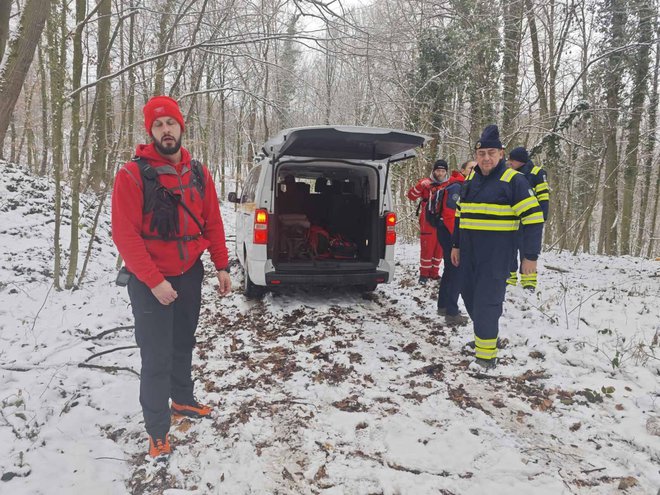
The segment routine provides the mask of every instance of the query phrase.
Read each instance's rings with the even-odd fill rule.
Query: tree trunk
[[[98,83],[96,87],[96,106],[94,114],[94,140],[92,161],[90,177],[90,186],[97,191],[106,172],[108,152],[111,132],[110,123],[112,106],[111,101],[111,90],[110,81],[106,80]],[[100,0],[98,4],[98,27],[96,56],[98,60],[96,74],[97,80],[101,78],[110,72],[109,42],[110,36],[110,17],[112,4],[111,0]]]
[[[51,114],[49,124],[52,128],[53,150],[53,167],[55,187],[54,209],[55,215],[54,238],[54,287],[59,290],[61,286],[60,278],[61,274],[61,259],[60,234],[62,218],[61,211],[61,198],[63,162],[63,122],[64,90],[66,63],[66,10],[64,5],[54,4],[48,22],[47,30],[51,97]]]
[[[617,224],[621,221],[617,217],[619,208],[618,203],[617,178],[618,164],[617,133],[623,70],[624,62],[622,52],[615,52],[609,56],[606,68],[605,86],[607,109],[605,113],[607,123],[605,133],[606,141],[605,172],[599,246],[599,252],[611,255],[618,254]],[[610,20],[609,31],[609,45],[612,49],[625,45],[625,33],[626,17],[624,0],[608,0],[607,5]]]
[[[503,76],[503,112],[502,119],[503,135],[513,140],[513,133],[516,127],[514,120],[517,116],[519,108],[518,101],[518,88],[519,80],[518,76],[520,60],[520,51],[522,34],[523,2],[519,0],[504,0],[503,4],[504,10],[504,47],[502,72]]]
[[[653,16],[654,12],[648,0],[641,0],[639,4],[638,12],[639,18],[638,29],[640,45],[634,58],[634,65],[633,84],[631,98],[631,116],[628,126],[628,137],[626,149],[626,158],[624,172],[623,206],[621,214],[621,237],[620,250],[621,254],[631,254],[630,238],[633,219],[633,202],[637,175],[639,171],[638,156],[639,158],[640,127],[644,109],[643,105],[647,90],[647,83],[650,61],[650,46],[653,40]]]
[[[26,0],[19,22],[19,31],[10,42],[5,60],[0,68],[0,148],[2,147],[11,117],[33,58],[50,9],[50,0]]]
[[[82,128],[80,114],[81,94],[77,93],[73,97],[71,103],[71,131],[69,157],[69,168],[71,179],[71,225],[69,249],[70,253],[65,288],[70,289],[74,286],[79,254],[79,230],[80,204],[80,193],[82,170],[79,146],[80,132]],[[82,78],[83,62],[82,37],[84,26],[83,22],[87,10],[86,0],[76,0],[76,23],[77,27],[73,38],[72,85],[73,89],[80,87]]]
[[[649,224],[648,232],[645,228],[647,220],[649,216],[648,208],[651,183],[654,170],[656,137],[657,115],[659,101],[658,88],[658,83],[660,68],[660,26],[656,15],[656,54],[651,92],[649,100],[648,113],[648,129],[643,158],[642,169],[643,183],[641,203],[639,211],[638,227],[636,244],[637,248],[636,253],[639,256],[643,251],[644,239],[644,235],[648,233],[650,238],[654,236],[655,220]],[[657,201],[656,208],[649,217],[654,218],[654,214],[657,214]]]
[[[8,40],[9,36],[9,21],[11,13],[12,1],[8,0],[3,0],[5,1],[0,2],[0,64],[1,64],[5,52],[6,44]]]
[[[530,30],[530,35],[532,46],[532,56],[536,87],[538,92],[539,100],[541,121],[546,122],[548,115],[548,108],[547,99],[545,91],[545,80],[543,72],[538,37],[538,30],[536,25],[536,21],[533,0],[525,0],[527,20]]]
[[[48,157],[48,152],[50,148],[50,131],[48,109],[50,106],[48,94],[48,84],[46,68],[43,51],[40,47],[38,51],[41,97],[42,108],[41,116],[42,120],[41,124],[42,128],[42,136],[43,144],[41,152],[41,162],[39,172],[40,176],[45,176],[47,171]]]
[[[158,31],[158,53],[162,53],[166,51],[168,45],[171,38],[171,31],[173,11],[177,0],[168,0],[163,8],[160,19]],[[154,78],[155,79],[154,90],[155,95],[165,95],[165,68],[168,61],[168,57],[163,57],[157,60]]]

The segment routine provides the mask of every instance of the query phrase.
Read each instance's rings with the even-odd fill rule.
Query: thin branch
[[[135,327],[134,325],[131,325],[127,326],[122,326],[116,327],[103,331],[98,334],[93,336],[83,337],[83,340],[88,340],[86,341],[99,339],[101,338],[108,334],[123,330],[134,329]]]
[[[132,345],[134,346],[126,346],[118,347],[103,351],[93,354],[86,359],[83,363],[86,363],[95,358],[100,356],[118,351],[123,350],[135,349],[139,347],[136,345]]]
[[[272,35],[248,39],[243,39],[234,41],[218,42],[211,39],[183,47],[178,48],[147,57],[132,63],[110,74],[108,74],[73,91],[66,95],[66,98],[71,98],[80,92],[85,91],[95,86],[104,81],[112,79],[134,68],[153,61],[179,53],[203,47],[222,47],[242,45],[259,43],[264,41],[288,39],[295,40],[301,37],[298,35],[293,36],[288,34],[276,34]]]
[[[139,377],[139,373],[132,369],[127,367],[108,366],[96,365],[92,364],[80,363],[77,367],[83,368],[98,369],[103,370],[109,372],[126,371],[131,373]]]
[[[43,302],[42,302],[41,306],[36,314],[31,327],[30,332],[33,333],[36,323],[40,313],[44,307],[46,303],[51,290],[52,290],[53,286],[53,284],[51,284],[48,290]]]

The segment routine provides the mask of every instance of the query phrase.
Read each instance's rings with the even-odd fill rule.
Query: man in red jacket
[[[204,271],[200,256],[208,248],[217,273],[218,291],[222,297],[231,291],[224,229],[214,184],[208,169],[191,159],[189,152],[180,145],[185,123],[177,102],[167,96],[156,96],[147,102],[143,110],[146,129],[152,140],[151,144],[138,146],[135,159],[125,164],[116,175],[112,199],[112,236],[129,272],[128,291],[135,320],[135,337],[141,353],[140,398],[146,430],[149,436],[149,455],[153,458],[167,458],[171,452],[169,440],[170,417],[172,413],[192,417],[210,416],[211,407],[198,403],[194,398],[191,371],[192,353],[201,305],[201,290]]]
[[[419,282],[423,284],[430,279],[439,279],[439,266],[443,256],[442,249],[437,239],[436,229],[428,220],[426,212],[429,198],[431,194],[432,190],[447,180],[448,168],[448,163],[444,160],[437,160],[434,164],[432,171],[429,177],[422,178],[408,191],[407,196],[411,201],[421,200],[418,208],[419,214],[420,236],[420,271]]]

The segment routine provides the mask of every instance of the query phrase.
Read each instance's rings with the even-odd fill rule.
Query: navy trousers
[[[166,277],[178,294],[176,301],[168,306],[160,304],[148,287],[134,276],[129,279],[128,291],[135,320],[135,337],[141,353],[140,400],[147,433],[153,437],[163,438],[170,428],[170,398],[178,403],[189,404],[193,402],[193,383],[191,375],[192,352],[196,342],[195,334],[200,312],[203,265],[200,259],[183,275]]]
[[[476,341],[497,339],[499,331],[499,319],[501,315],[506,291],[506,280],[509,275],[510,262],[515,248],[516,232],[496,232],[461,230],[460,260],[461,294],[467,310],[473,322]]]
[[[438,293],[438,308],[444,308],[448,316],[453,316],[459,314],[458,303],[458,298],[460,293],[461,285],[459,274],[459,268],[454,266],[451,261],[451,234],[444,224],[436,228],[439,243],[443,251],[444,267]]]

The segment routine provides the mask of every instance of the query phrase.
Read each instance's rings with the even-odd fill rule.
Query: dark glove
[[[165,239],[170,239],[176,237],[179,233],[179,218],[178,205],[180,201],[180,196],[172,193],[164,187],[156,189],[155,202],[150,225],[150,229],[158,232],[159,236]]]

